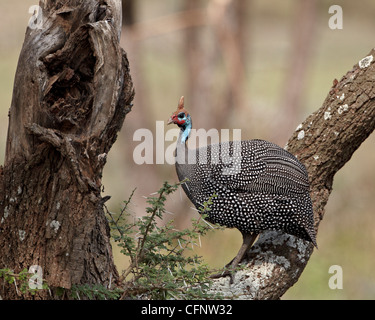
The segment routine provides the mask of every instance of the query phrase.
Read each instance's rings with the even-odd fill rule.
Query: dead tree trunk
[[[311,184],[310,191],[313,203],[316,231],[324,215],[324,209],[330,195],[334,176],[350,159],[353,154],[361,144],[375,129],[375,65],[374,60],[375,48],[370,54],[354,66],[340,81],[336,80],[321,108],[311,115],[299,126],[289,141],[287,147],[290,152],[294,154],[306,165],[309,175]],[[250,258],[245,269],[237,273],[234,280],[234,284],[229,285],[229,278],[220,279],[216,281],[212,289],[217,292],[222,292],[225,296],[246,299],[278,299],[298,280],[308,261],[313,251],[313,246],[293,236],[271,232],[262,234],[257,242],[250,252]]]
[[[15,77],[13,97],[9,115],[9,125],[5,161],[0,178],[0,269],[8,268],[17,273],[34,265],[39,265],[50,288],[59,287],[69,289],[76,284],[101,284],[106,286],[115,282],[118,276],[113,260],[108,226],[103,209],[104,200],[101,196],[101,178],[107,155],[121,128],[126,115],[130,110],[134,93],[126,55],[119,45],[121,25],[121,0],[62,0],[52,1],[40,1],[43,21],[40,28],[27,29]],[[0,295],[4,299],[25,298],[15,287],[4,282],[0,286]],[[41,290],[38,298],[53,298],[53,291]]]

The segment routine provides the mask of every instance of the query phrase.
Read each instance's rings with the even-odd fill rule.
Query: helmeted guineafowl
[[[261,140],[233,141],[209,145],[193,151],[186,146],[192,127],[192,118],[184,108],[184,96],[179,103],[178,108],[169,119],[168,124],[174,123],[181,129],[177,143],[176,152],[176,171],[180,181],[187,179],[182,186],[188,197],[199,210],[204,202],[212,197],[212,204],[205,220],[231,228],[236,228],[243,234],[243,243],[237,255],[232,261],[230,266],[232,270],[241,261],[259,233],[266,230],[280,230],[311,242],[316,246],[316,233],[314,227],[312,203],[309,192],[309,182],[306,169],[293,155],[275,144]]]

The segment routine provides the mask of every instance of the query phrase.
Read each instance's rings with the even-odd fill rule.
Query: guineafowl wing
[[[309,191],[309,182],[307,172],[304,166],[290,153],[275,144],[262,140],[249,140],[247,141],[231,141],[209,146],[211,155],[209,168],[211,172],[210,177],[217,183],[224,185],[226,188],[240,192],[250,192],[287,195],[305,193]]]

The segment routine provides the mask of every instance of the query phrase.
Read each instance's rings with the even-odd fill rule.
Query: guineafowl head
[[[188,138],[189,137],[192,126],[192,120],[189,114],[184,108],[184,97],[181,97],[181,98],[179,102],[177,110],[172,114],[168,121],[168,125],[173,123],[175,124],[181,129],[182,133],[182,137],[181,142],[184,143]]]

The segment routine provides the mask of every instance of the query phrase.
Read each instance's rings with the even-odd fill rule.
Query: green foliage
[[[0,278],[3,278],[5,282],[9,284],[13,284],[18,295],[22,294],[24,295],[28,293],[34,296],[37,290],[48,289],[48,284],[42,279],[37,280],[41,282],[41,288],[39,289],[35,286],[30,285],[34,282],[33,278],[35,275],[31,273],[26,269],[24,269],[18,273],[14,273],[12,269],[6,268],[4,269],[0,269]]]
[[[82,285],[73,285],[70,292],[70,297],[74,299],[79,300],[84,297],[85,299],[94,300],[116,300],[120,298],[123,291],[119,288],[109,289],[102,285],[98,284],[92,285],[84,284]]]
[[[131,221],[131,216],[127,211],[127,207],[132,198],[125,202],[125,206],[118,215],[108,214],[113,239],[116,241],[122,253],[130,258],[130,264],[123,273],[121,278],[123,285],[123,297],[158,299],[200,299],[219,298],[209,293],[211,281],[209,277],[210,271],[199,256],[193,254],[187,255],[200,241],[200,237],[206,234],[213,227],[202,219],[212,203],[210,198],[199,211],[203,214],[197,219],[193,219],[192,228],[179,231],[174,229],[172,221],[166,224],[159,226],[165,212],[166,197],[177,189],[181,183],[171,185],[166,181],[154,197],[148,197],[147,202],[150,206],[146,208],[146,216]]]

